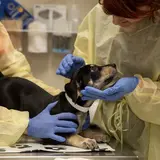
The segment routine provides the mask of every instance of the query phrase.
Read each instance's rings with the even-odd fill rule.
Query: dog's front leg
[[[83,137],[77,134],[73,134],[75,135],[72,135],[66,138],[67,139],[66,144],[80,148],[87,149],[93,149],[91,150],[98,148],[98,145],[94,139],[86,138]]]
[[[96,142],[101,143],[108,143],[110,140],[109,134],[108,136],[107,133],[106,133],[99,128],[95,126],[91,126],[91,128],[89,128],[86,130],[81,132],[80,135],[86,138],[89,138],[97,140],[96,141]]]

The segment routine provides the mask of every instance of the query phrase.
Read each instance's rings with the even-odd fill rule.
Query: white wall
[[[35,54],[25,53],[26,56],[28,60],[31,65],[32,71],[35,77],[36,77],[42,80],[46,83],[57,88],[63,89],[64,83],[64,78],[61,77],[56,75],[55,73],[58,66],[64,55],[57,54],[53,53],[43,54]],[[34,4],[50,3],[63,4],[67,4],[67,1],[71,3],[72,0],[16,0],[18,1],[26,8],[30,11],[32,12],[32,8]],[[83,18],[92,7],[96,4],[98,0],[75,0],[79,7],[81,15],[82,20]]]

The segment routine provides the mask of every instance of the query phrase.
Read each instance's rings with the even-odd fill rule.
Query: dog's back
[[[67,101],[65,97],[65,93],[63,92],[55,96],[53,96],[37,85],[30,81],[22,78],[16,77],[5,77],[0,72],[0,106],[7,107],[5,108],[12,109],[22,111],[28,111],[29,113],[30,118],[34,117],[44,110],[48,105],[49,104],[58,101],[58,102],[55,107],[53,107],[51,111],[51,115],[55,115],[63,112],[67,112],[76,113],[76,109],[71,106]],[[45,139],[44,138],[43,143],[50,144],[57,144],[57,142],[50,139]],[[65,136],[66,136],[66,134],[60,134],[58,135]]]
[[[34,117],[35,116],[39,113],[50,103],[57,101],[59,96],[53,96],[38,86],[31,82],[25,79],[17,77],[3,77],[2,73],[1,75],[0,73],[0,105],[5,107],[9,109],[13,109],[21,111],[28,111],[30,114],[30,118]]]

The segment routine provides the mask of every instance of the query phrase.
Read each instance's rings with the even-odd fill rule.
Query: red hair
[[[138,18],[140,16],[148,14],[148,15],[152,17],[154,16],[154,12],[160,9],[160,0],[99,0],[99,2],[102,6],[105,13],[108,14],[115,15],[120,17],[131,18]],[[143,11],[138,9],[137,7],[141,7],[144,6],[149,6],[150,8],[150,10],[148,11]]]

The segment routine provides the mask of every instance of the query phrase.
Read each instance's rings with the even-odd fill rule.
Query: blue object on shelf
[[[71,51],[68,49],[55,49],[55,47],[52,51],[55,53],[65,54],[69,54]]]
[[[4,6],[2,0],[0,0],[0,20],[4,19],[5,15],[4,10]]]
[[[34,18],[24,7],[14,0],[1,0],[2,2],[2,6],[4,7],[5,15],[11,19],[18,19],[16,20],[21,19],[23,22],[23,29],[27,29],[29,24],[34,21]]]
[[[72,43],[71,45],[72,39],[72,35],[64,36],[66,35],[57,35],[53,34],[53,39],[52,46],[53,44],[52,48],[53,46],[52,50],[54,53],[67,54],[71,53],[71,49]]]

